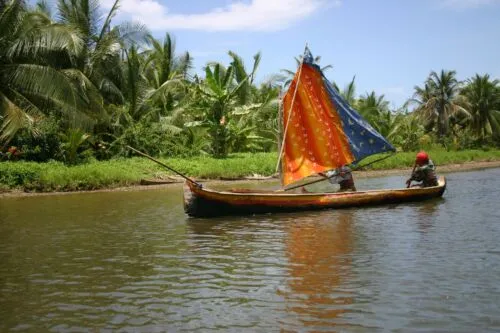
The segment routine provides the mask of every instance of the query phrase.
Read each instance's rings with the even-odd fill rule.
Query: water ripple
[[[500,168],[479,173],[458,173],[448,175],[449,187],[444,199],[412,204],[369,208],[213,219],[187,219],[179,204],[179,188],[148,192],[100,193],[84,195],[11,199],[1,203],[0,225],[0,331],[27,332],[49,331],[160,332],[225,331],[292,332],[321,331],[366,332],[407,331],[440,332],[500,331],[498,311],[500,264],[500,218],[494,198],[500,196]],[[394,186],[403,182],[402,176],[361,182],[359,187]]]

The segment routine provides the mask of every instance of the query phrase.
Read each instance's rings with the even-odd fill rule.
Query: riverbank
[[[0,163],[0,191],[1,195],[18,195],[28,193],[67,192],[81,191],[112,190],[121,190],[128,188],[139,189],[152,187],[140,185],[143,180],[169,181],[177,182],[182,180],[153,162],[143,158],[134,157],[127,159],[118,159],[75,166],[67,166],[61,163],[6,162]],[[235,154],[226,159],[215,159],[207,157],[200,157],[188,159],[160,159],[164,163],[189,176],[203,181],[224,180],[269,179],[275,174],[276,158],[276,153],[258,153],[254,154]],[[495,167],[500,167],[500,150],[481,151],[480,149],[454,152],[440,151],[429,151],[430,155],[438,167],[438,172],[446,172]],[[389,158],[371,165],[367,170],[355,171],[355,177],[372,177],[396,174],[407,174],[412,167],[415,153],[399,153]],[[369,163],[369,158],[361,164]]]

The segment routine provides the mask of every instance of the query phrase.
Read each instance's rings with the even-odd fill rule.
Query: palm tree
[[[433,108],[431,104],[433,100],[434,92],[433,88],[430,83],[426,81],[423,87],[415,86],[415,92],[413,96],[406,104],[407,107],[412,104],[417,105],[416,111],[420,118],[425,122],[424,127],[430,131],[435,127],[437,116],[437,112],[435,108]]]
[[[345,86],[343,90],[340,90],[339,86],[334,82],[332,80],[332,84],[334,88],[344,99],[348,104],[354,107],[356,106],[356,93],[355,76],[353,76],[353,79]]]
[[[491,80],[488,74],[482,75],[477,74],[473,78],[469,79],[467,86],[463,89],[462,93],[467,99],[467,105],[472,117],[471,125],[474,132],[480,139],[483,143],[488,135],[492,135],[496,137],[500,136],[500,91],[499,80]]]
[[[61,23],[72,27],[77,30],[84,42],[83,46],[75,57],[76,68],[85,75],[100,93],[106,102],[113,103],[124,103],[124,98],[120,89],[123,81],[120,63],[120,51],[138,43],[147,43],[149,34],[143,25],[125,22],[117,26],[110,26],[119,6],[119,0],[115,0],[110,10],[104,18],[100,16],[100,7],[98,1],[90,0],[58,0],[58,16]]]
[[[167,115],[171,113],[175,106],[174,104],[176,100],[180,100],[184,95],[183,83],[189,79],[193,60],[188,52],[178,55],[175,54],[175,43],[169,33],[167,33],[162,43],[152,37],[148,37],[153,49],[144,52],[145,59],[144,74],[148,82],[151,89],[149,95],[152,104],[160,108],[162,115]]]
[[[73,119],[92,117],[96,108],[92,107],[91,96],[83,84],[76,84],[75,78],[82,74],[65,66],[72,63],[76,55],[82,50],[83,42],[78,32],[69,27],[54,23],[41,11],[28,12],[22,1],[13,1],[5,7],[0,16],[0,114],[3,118],[3,122],[0,128],[0,141],[9,141],[21,127],[34,129],[37,120],[42,119],[48,111],[59,112]]]
[[[463,107],[464,103],[463,99],[459,94],[460,88],[460,83],[456,78],[456,72],[443,70],[439,74],[434,71],[431,72],[425,83],[423,88],[416,86],[414,96],[411,102],[417,104],[416,113],[422,118],[433,124],[437,124],[437,131],[438,135],[441,140],[448,134],[450,119],[451,116],[456,116],[459,114],[468,115],[467,110]]]
[[[125,55],[124,68],[124,82],[123,92],[126,98],[128,107],[128,113],[133,120],[138,121],[145,114],[148,107],[146,103],[147,97],[147,91],[148,87],[146,78],[144,76],[144,61],[138,52],[136,47],[133,46],[124,51]]]
[[[357,109],[362,116],[366,120],[380,133],[384,136],[388,135],[391,127],[392,115],[391,111],[389,109],[389,102],[385,99],[384,95],[377,96],[373,90],[371,93],[360,97],[356,104]]]
[[[242,58],[233,51],[229,51],[229,54],[233,61],[229,64],[234,68],[235,79],[237,83],[243,82],[242,86],[238,92],[238,101],[240,105],[244,105],[252,102],[252,91],[251,89],[255,75],[261,60],[261,56],[260,52],[254,55],[254,61],[251,73],[247,74]]]
[[[190,84],[188,79],[192,60],[188,52],[179,56],[175,55],[175,43],[168,33],[162,43],[150,36],[149,41],[153,48],[140,52],[135,45],[123,50],[123,85],[122,90],[126,103],[124,107],[117,107],[113,106],[107,107],[112,113],[113,122],[112,128],[108,128],[114,139],[113,147],[120,148],[127,144],[137,143],[145,133],[140,132],[146,128],[150,128],[150,133],[154,133],[157,138],[161,137],[161,147],[156,145],[152,151],[161,152],[165,146],[169,146],[171,142],[179,145],[179,142],[187,142],[184,137],[199,133],[189,128],[183,128],[183,123],[192,120],[184,107],[185,97]],[[178,147],[174,150],[178,151],[183,147]]]
[[[173,72],[166,75],[162,72],[162,68],[156,68],[157,63],[151,60],[153,54],[149,50],[140,54],[135,46],[131,46],[128,50],[124,50],[125,58],[123,69],[124,83],[123,93],[127,101],[127,112],[132,121],[138,121],[147,116],[148,121],[159,122],[166,117],[171,117],[174,112],[179,113],[179,96],[175,96],[176,88],[183,87],[181,76]],[[163,74],[166,81],[162,83],[160,78]]]

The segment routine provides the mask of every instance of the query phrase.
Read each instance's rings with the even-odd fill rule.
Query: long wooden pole
[[[303,184],[296,185],[285,189],[283,189],[283,191],[287,191],[302,187],[316,183],[324,181],[330,178],[328,177],[325,178],[317,179],[307,183]]]
[[[281,144],[281,148],[279,153],[278,160],[276,166],[276,170],[277,172],[281,162],[281,161],[284,150],[285,143],[287,132],[293,111],[293,108],[301,77],[301,75],[305,54],[306,56],[307,44],[308,43],[306,43],[303,56],[302,57],[297,75],[297,80],[294,92],[292,97],[291,104],[289,110],[288,118],[285,125],[283,134],[283,138]],[[292,78],[292,82],[293,84],[293,80]]]
[[[138,154],[143,156],[151,160],[173,172],[186,180],[196,185],[201,187],[201,184],[195,181],[183,174],[154,158],[130,146],[125,146],[129,149],[137,153]]]
[[[308,183],[296,185],[288,188],[284,189],[284,191],[287,191],[301,187],[324,181],[336,175],[332,175],[331,177],[326,177],[321,179],[317,179],[312,181]],[[394,155],[394,153],[387,156],[382,157],[366,164],[357,166],[353,168],[353,171],[360,168],[363,168],[375,163],[390,157]],[[414,166],[414,168],[413,171],[415,168]]]
[[[284,125],[283,118],[283,98],[284,96],[280,88],[280,97],[278,113],[278,136],[277,134],[278,151],[282,151],[281,146],[282,148],[283,139],[282,141],[283,135],[283,123]],[[282,166],[282,162],[280,158],[279,159],[278,164],[278,168],[279,169],[274,172],[279,172],[279,176],[281,185],[283,188],[284,180],[284,176]]]

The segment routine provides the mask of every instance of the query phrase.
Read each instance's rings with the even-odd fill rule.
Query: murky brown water
[[[447,174],[449,186],[444,198],[427,202],[370,208],[210,219],[187,218],[182,211],[180,187],[148,191],[100,193],[0,199],[0,332],[176,332],[187,331],[259,332],[294,331],[385,332],[500,332],[500,168],[477,172]],[[398,187],[405,182],[403,177],[358,180],[358,188]]]

